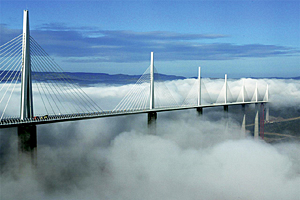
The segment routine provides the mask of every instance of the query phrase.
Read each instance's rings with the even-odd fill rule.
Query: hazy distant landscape
[[[36,72],[32,71],[32,77],[33,81],[45,82],[54,81],[60,81],[67,77],[72,83],[76,83],[81,85],[98,84],[132,84],[136,82],[141,76],[141,75],[116,74],[98,73],[73,72],[65,72],[61,73],[55,72]],[[159,73],[155,73],[155,81],[163,81],[180,80],[188,78],[197,78],[195,77],[188,77],[172,75],[168,75]],[[244,77],[242,78],[263,79],[263,78],[270,79],[287,79],[300,80],[300,75],[295,77]],[[9,76],[11,73],[21,73],[19,72],[6,72],[0,70],[0,78],[3,83],[13,78]]]
[[[95,87],[99,85],[119,85],[134,84],[142,75],[115,74],[97,73],[69,72],[60,73],[50,72],[33,72],[32,77],[33,81],[42,82],[56,82],[65,81],[66,78],[71,83],[80,85],[82,87]],[[300,119],[293,119],[300,116],[300,108],[296,106],[297,107],[286,107],[286,106],[282,109],[270,102],[270,117],[271,121],[277,121],[274,123],[265,123],[265,140],[269,142],[278,142],[282,140],[300,140]],[[180,76],[161,74],[155,73],[155,78],[154,76],[156,82],[182,80],[186,79],[186,77]],[[299,80],[300,76],[287,78],[288,77],[276,77],[266,78],[264,79],[283,80]],[[232,112],[239,116],[240,110],[234,106],[230,108],[230,112]],[[250,111],[248,116],[249,125],[254,118],[254,110]],[[6,82],[8,79],[1,77],[2,74],[0,70],[0,78],[2,78],[2,82]],[[253,126],[248,126],[247,129],[253,133]],[[263,79],[261,78],[251,77],[251,79]],[[294,120],[286,120],[284,119],[292,119]],[[284,134],[281,136],[277,134]]]
[[[141,76],[141,75],[116,74],[96,73],[71,72],[64,72],[65,75],[71,79],[74,83],[83,84],[132,84],[136,82]],[[33,80],[40,81],[56,81],[60,79],[61,77],[60,73],[40,72],[33,72],[32,74]],[[171,75],[161,74],[155,73],[155,81],[163,81],[180,80],[185,79],[190,77]],[[273,79],[287,79],[300,80],[300,76],[296,77],[244,77],[242,78],[264,79],[262,78]],[[191,77],[192,78],[197,78],[195,77]]]
[[[300,141],[300,118],[288,121],[283,120],[286,119],[290,119],[300,117],[300,107],[285,107],[283,110],[276,106],[273,106],[272,101],[270,104],[270,109],[271,121],[277,121],[274,123],[266,123],[264,128],[266,133],[265,136],[265,140],[269,142],[276,142],[297,140]],[[103,73],[79,73],[81,72],[74,73],[68,72],[66,74],[72,82],[82,85],[99,84],[111,85],[126,84],[133,84],[139,79],[141,75],[136,75],[116,74],[112,75]],[[39,73],[35,72],[33,75],[33,79],[39,81],[55,81],[59,75],[58,73]],[[165,81],[180,80],[186,79],[186,77],[180,76],[160,74],[156,73],[154,78],[157,82],[161,81]],[[265,79],[283,79],[300,80],[300,76],[295,77],[270,77],[272,78],[265,77]],[[254,109],[248,117],[254,119]],[[253,127],[249,126],[249,131],[253,131]],[[250,77],[253,79],[264,79],[262,78]],[[283,134],[283,136],[277,135],[279,134]],[[233,108],[233,112],[234,110],[237,108]],[[291,137],[287,137],[290,135]]]
[[[140,75],[115,74],[97,73],[70,72],[64,72],[64,76],[65,75],[74,83],[81,84],[79,85],[100,84],[131,84],[136,83],[136,81],[142,76]],[[33,75],[33,80],[40,81],[59,81],[62,77],[60,73],[38,72],[33,72],[32,77]],[[158,74],[156,72],[155,77],[154,77],[156,81],[163,81],[172,80],[185,79],[185,77],[172,75]]]

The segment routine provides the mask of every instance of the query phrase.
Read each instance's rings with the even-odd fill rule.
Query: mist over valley
[[[229,79],[229,86],[232,93],[238,93],[244,81],[250,94],[254,89],[256,81],[263,89],[268,82],[270,91],[270,121],[275,121],[265,124],[265,140],[253,140],[254,106],[247,106],[246,133],[241,130],[242,112],[241,106],[230,106],[227,119],[224,114],[223,108],[209,108],[203,109],[203,115],[199,116],[194,109],[190,110],[174,111],[158,113],[156,129],[156,135],[150,135],[147,126],[147,115],[144,114],[60,123],[37,126],[38,136],[38,151],[36,168],[30,165],[30,159],[20,162],[17,150],[17,135],[16,128],[1,129],[1,199],[146,199],[289,199],[293,200],[299,198],[300,170],[299,119],[289,121],[275,122],[279,119],[288,119],[300,117],[300,84],[299,80],[285,79]],[[83,78],[76,83],[82,86],[83,90],[105,110],[112,110],[130,90],[133,84],[92,83],[83,82],[87,78]],[[194,84],[197,79],[171,79],[163,82],[176,100],[182,101]],[[211,92],[211,97],[217,97],[224,83],[224,79],[213,79],[203,78],[207,91]],[[43,108],[43,104],[35,104],[36,113]],[[17,103],[18,97],[18,90],[13,97]],[[18,112],[17,106],[11,113]],[[111,79],[118,78],[114,75]]]

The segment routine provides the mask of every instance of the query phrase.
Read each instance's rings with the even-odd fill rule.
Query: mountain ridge
[[[77,83],[81,85],[100,84],[133,84],[137,82],[141,75],[117,74],[100,73],[86,72],[65,72],[61,73],[57,72],[36,72],[32,71],[32,81],[43,82],[55,81],[59,82],[67,79],[72,82]],[[163,81],[182,80],[188,78],[198,78],[196,77],[187,77],[174,75],[170,75],[155,73],[154,76],[155,81]],[[9,71],[0,71],[1,83],[9,81],[13,79],[11,75],[15,73],[21,73],[20,71],[16,72],[12,71],[8,72]],[[248,77],[246,78],[259,79],[287,79],[300,80],[300,76],[296,76],[294,77]],[[18,82],[22,81],[19,78]],[[217,79],[216,77],[211,79]],[[233,79],[238,79],[237,77]]]

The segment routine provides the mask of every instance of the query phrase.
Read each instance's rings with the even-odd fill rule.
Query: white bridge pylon
[[[154,55],[152,51],[151,54],[150,65],[138,80],[132,87],[130,90],[120,102],[113,110],[115,112],[122,112],[138,110],[151,110],[155,108],[177,107],[180,105],[175,99],[163,80],[162,81],[159,74],[154,66]]]
[[[31,69],[30,48],[30,42],[29,23],[29,19],[28,10],[24,10],[23,27],[23,37],[22,58],[22,66],[21,87],[21,104],[20,109],[21,107],[20,116],[21,120],[23,120],[26,118],[32,118],[33,116],[33,107],[32,90]]]

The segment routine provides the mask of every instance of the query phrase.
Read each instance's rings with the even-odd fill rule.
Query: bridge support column
[[[201,107],[199,107],[196,109],[199,116],[202,116],[203,112],[203,108]]]
[[[267,106],[265,106],[266,110],[265,119],[268,123],[270,121],[269,116],[269,104],[268,103],[264,104]]]
[[[198,97],[197,102],[198,106],[201,106],[201,67],[199,67],[198,70]],[[196,108],[198,114],[200,117],[203,113],[203,111],[202,107],[197,107],[199,108]]]
[[[259,135],[259,104],[255,104],[255,110],[256,114],[255,114],[254,129],[254,138],[257,139],[258,139]]]
[[[261,139],[264,139],[264,119],[265,121],[264,112],[264,105],[262,102],[260,105],[260,117],[259,115],[260,120],[258,121],[260,121],[259,125],[260,135]]]
[[[246,104],[242,105],[243,119],[241,128],[243,135],[242,137],[245,137],[246,135],[246,105],[244,105]]]
[[[33,107],[32,88],[31,69],[30,46],[29,18],[29,14],[28,10],[24,10],[23,21],[23,38],[22,47],[23,45],[22,52],[22,65],[21,88],[21,94],[20,119],[22,120],[33,117]],[[36,162],[37,138],[36,125],[25,125],[18,127],[18,148],[19,154],[30,154],[32,163],[35,164]]]
[[[227,133],[228,129],[228,120],[229,122],[228,115],[228,105],[225,105],[224,108],[224,112],[225,126],[225,133]]]
[[[228,112],[228,105],[225,105],[224,108],[225,113],[227,114]]]
[[[266,114],[265,118],[266,117],[265,119],[268,123],[270,119],[269,118],[269,103],[266,103],[265,106],[266,110]],[[266,96],[265,94],[266,98],[265,96],[266,101],[269,101],[269,88],[267,83]]]
[[[225,105],[224,108],[224,117],[227,122],[228,120],[228,105]]]
[[[27,125],[23,126],[19,126],[18,129],[18,148],[19,154],[26,154],[30,156],[32,164],[36,164],[37,148],[37,134],[36,125]]]
[[[150,106],[150,110],[154,109],[155,106],[154,101],[154,54],[155,53],[151,52],[150,70]],[[154,112],[148,112],[148,127],[149,133],[155,135],[156,133],[156,125],[157,113],[153,111]]]
[[[227,131],[228,125],[228,105],[224,105],[224,117],[226,121],[226,130],[224,131]],[[225,74],[225,86],[224,99],[224,103],[227,104],[227,74]]]
[[[155,135],[156,135],[156,125],[157,113],[155,112],[149,112],[148,115],[148,129],[150,134]]]

